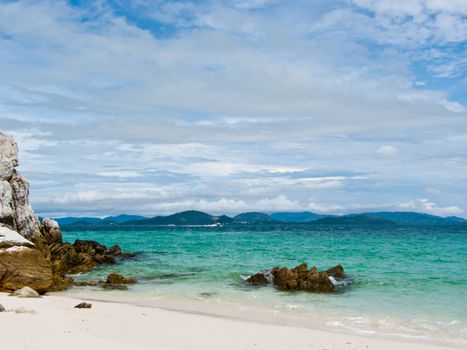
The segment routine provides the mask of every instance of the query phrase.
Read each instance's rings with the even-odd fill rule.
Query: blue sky
[[[30,179],[32,204],[40,215],[102,215],[124,213],[155,215],[190,209],[232,214],[244,211],[309,210],[324,213],[342,213],[378,210],[409,210],[441,215],[467,216],[467,6],[466,0],[341,0],[280,1],[276,0],[189,1],[0,1],[0,131],[15,135],[21,150],[21,171]]]

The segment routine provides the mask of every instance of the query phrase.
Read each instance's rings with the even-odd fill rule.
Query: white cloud
[[[411,200],[407,202],[400,203],[400,208],[405,210],[409,210],[420,211],[426,213],[437,215],[447,216],[454,215],[459,215],[463,213],[463,210],[457,206],[453,206],[441,207],[432,202],[428,199],[420,199],[416,200]]]
[[[441,190],[435,188],[429,187],[425,189],[425,192],[428,194],[432,195],[441,196],[443,194]]]
[[[384,145],[380,147],[375,151],[380,155],[385,156],[393,156],[397,155],[398,151],[397,148],[391,145]]]

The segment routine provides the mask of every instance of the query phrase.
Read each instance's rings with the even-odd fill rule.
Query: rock
[[[3,305],[0,304],[0,312],[4,312],[5,311],[5,307],[4,309]]]
[[[115,264],[116,262],[114,257],[110,255],[106,254],[96,254],[94,257],[94,261],[99,264]]]
[[[10,180],[13,173],[14,169],[18,164],[18,147],[16,143],[13,138],[0,132],[0,180]]]
[[[106,250],[106,254],[113,255],[122,255],[122,251],[120,247],[121,246],[115,245],[113,246],[107,251]]]
[[[128,290],[128,287],[126,285],[120,284],[114,284],[104,283],[101,287],[107,290]]]
[[[16,290],[25,286],[29,286],[40,293],[44,293],[52,286],[52,270],[50,264],[47,260],[42,252],[36,248],[33,243],[27,240],[16,232],[6,227],[0,227],[0,290],[7,291]]]
[[[116,273],[111,273],[107,278],[106,283],[109,284],[133,284],[137,283],[136,279],[123,276]]]
[[[246,281],[253,285],[262,286],[273,283],[273,276],[271,272],[271,270],[266,270],[257,273],[250,276]]]
[[[76,240],[74,244],[73,245],[75,249],[78,253],[85,253],[89,255],[93,256],[97,254],[104,254],[107,248],[96,241],[90,240]]]
[[[8,181],[0,180],[0,223],[1,223],[12,228],[15,226],[14,216],[13,197],[12,190],[11,186]]]
[[[90,280],[89,281],[85,281],[73,282],[73,285],[76,286],[98,286],[104,284],[104,281]]]
[[[346,278],[347,276],[344,271],[344,270],[343,266],[339,264],[323,272],[326,272],[328,276],[331,276],[335,278]]]
[[[27,286],[25,286],[21,288],[17,290],[16,290],[9,294],[10,296],[14,296],[22,298],[39,298],[41,297],[39,293],[35,290]]]
[[[88,309],[92,308],[92,304],[84,302],[81,302],[81,303],[75,306],[74,307],[74,308],[83,309]]]
[[[39,222],[30,205],[29,200],[29,182],[15,170],[12,177],[9,182],[12,188],[14,211],[15,229],[19,234],[28,239],[33,239],[36,235],[40,235],[40,227]]]
[[[125,260],[126,259],[130,259],[136,257],[136,254],[132,253],[123,253],[121,256],[121,258]]]
[[[311,292],[329,293],[335,291],[335,287],[333,280],[346,278],[343,267],[340,264],[327,270],[319,272],[317,268],[313,267],[308,270],[307,264],[303,263],[292,269],[276,267],[271,270],[263,271],[250,276],[247,280],[250,284],[257,285],[264,285],[273,283],[276,289],[283,291],[288,291],[301,290]]]
[[[41,234],[47,244],[50,245],[56,243],[62,243],[62,234],[57,221],[48,218],[44,218],[42,221],[41,228]]]

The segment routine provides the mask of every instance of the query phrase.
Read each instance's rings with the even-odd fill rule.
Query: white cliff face
[[[4,134],[0,133],[0,181],[5,180],[9,180],[13,174],[14,169],[18,164],[18,147],[15,141],[10,137]]]
[[[31,239],[40,233],[40,226],[38,220],[29,203],[29,184],[25,178],[19,174],[15,168],[18,166],[18,148],[16,143],[10,136],[0,133],[0,223],[9,227],[15,230],[21,235],[27,239]]]

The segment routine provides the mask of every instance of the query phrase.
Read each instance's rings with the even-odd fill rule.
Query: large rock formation
[[[342,266],[338,265],[324,271],[319,271],[315,266],[308,270],[307,264],[303,263],[292,269],[276,267],[271,270],[262,271],[252,275],[246,281],[253,285],[266,285],[272,283],[276,289],[283,291],[288,291],[301,290],[310,292],[329,293],[335,291],[337,286],[342,285],[344,279],[347,277]]]
[[[12,138],[4,134],[0,133],[0,223],[7,225],[16,231],[25,238],[31,239],[40,232],[40,227],[39,222],[29,203],[29,184],[27,180],[19,174],[15,168],[18,164],[18,149],[17,145]]]
[[[16,171],[18,164],[18,147],[12,138],[0,132],[0,291],[13,290],[28,286],[41,293],[53,290],[62,290],[71,285],[73,281],[67,274],[87,271],[100,264],[107,263],[111,264],[115,263],[114,255],[123,254],[118,246],[113,246],[111,251],[107,251],[106,247],[94,241],[77,241],[73,244],[63,242],[61,232],[57,222],[46,218],[40,224],[29,203],[29,182]]]
[[[50,289],[52,285],[52,270],[49,262],[44,255],[43,252],[36,248],[34,244],[23,237],[16,232],[6,227],[0,226],[0,291],[7,291],[19,289],[25,286],[29,286],[38,292],[43,293]]]

